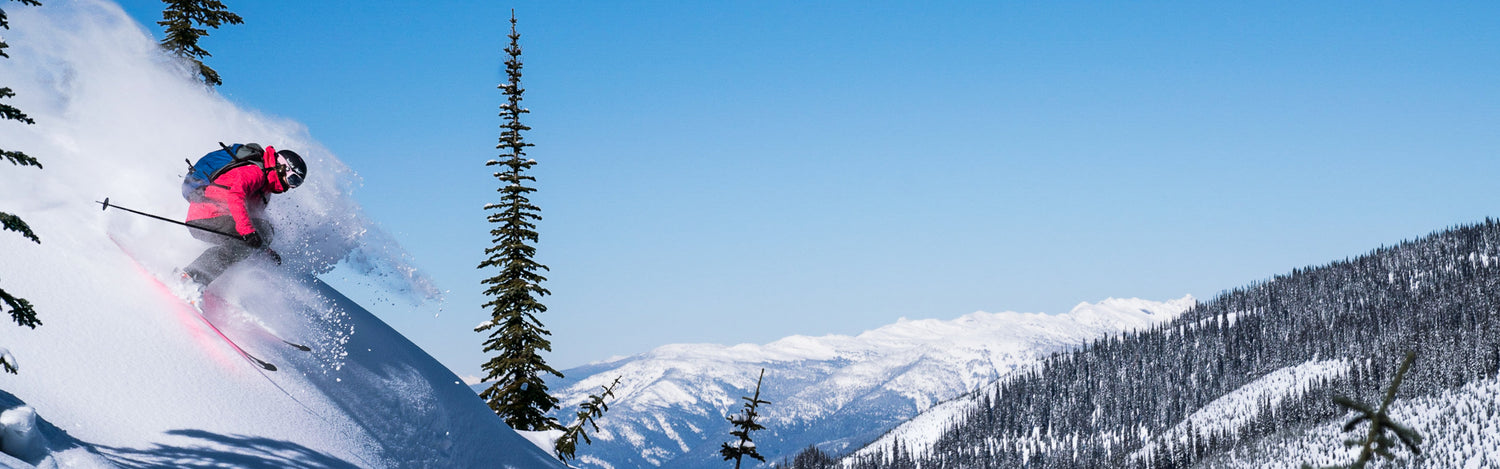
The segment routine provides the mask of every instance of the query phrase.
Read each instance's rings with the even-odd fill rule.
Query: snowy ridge
[[[1422,454],[1418,456],[1404,450],[1393,451],[1398,466],[1475,469],[1500,467],[1500,411],[1500,379],[1486,379],[1435,395],[1393,401],[1390,412],[1391,418],[1416,430],[1423,436]],[[1343,442],[1352,435],[1342,431],[1343,424],[1353,417],[1352,413],[1309,429],[1299,429],[1288,436],[1268,438],[1203,463],[1201,467],[1215,468],[1264,469],[1282,468],[1304,462],[1319,467],[1350,463],[1356,459],[1357,451],[1344,449]]]
[[[1217,399],[1190,415],[1163,435],[1156,436],[1149,444],[1130,455],[1131,459],[1149,458],[1152,453],[1161,449],[1162,441],[1168,440],[1181,444],[1187,443],[1190,431],[1204,438],[1214,434],[1228,434],[1253,422],[1260,414],[1263,403],[1269,403],[1272,409],[1288,397],[1302,394],[1321,380],[1329,379],[1347,374],[1350,363],[1347,359],[1332,360],[1310,361],[1301,365],[1281,369],[1268,374]]]
[[[1286,398],[1297,395],[1321,379],[1332,378],[1348,372],[1348,360],[1321,360],[1275,371],[1215,400],[1192,414],[1171,430],[1161,435],[1152,435],[1142,429],[1133,436],[1151,440],[1150,444],[1130,455],[1131,460],[1146,457],[1165,440],[1186,441],[1189,429],[1202,435],[1232,431],[1250,423],[1260,414],[1262,401],[1276,405]],[[895,445],[900,444],[904,452],[919,454],[926,452],[956,421],[959,416],[977,407],[983,398],[996,399],[993,387],[986,387],[961,398],[946,402],[904,423],[876,441],[856,452],[856,456],[887,455]],[[1064,448],[1077,443],[1076,435],[1037,433],[1024,440],[1028,446],[1038,448]],[[859,458],[848,458],[842,461],[847,467]]]
[[[617,377],[623,377],[610,410],[599,422],[601,429],[588,453],[617,467],[654,466],[679,468],[716,467],[720,462],[716,452],[729,427],[723,417],[753,388],[760,368],[767,368],[763,395],[774,404],[764,408],[763,416],[773,435],[757,439],[767,460],[779,460],[813,444],[839,454],[867,443],[898,424],[939,403],[970,392],[1040,358],[1102,336],[1169,321],[1196,303],[1189,296],[1166,302],[1110,298],[1096,304],[1081,303],[1067,314],[975,312],[953,320],[907,319],[854,336],[793,336],[763,345],[678,344],[660,347],[646,354],[564,371],[565,375],[576,378],[556,384],[564,409],[575,406]],[[580,467],[605,467],[582,460]]]
[[[892,450],[893,446],[899,444],[905,449],[917,453],[924,452],[931,448],[938,438],[957,421],[958,417],[975,408],[983,397],[994,398],[993,388],[984,387],[967,395],[944,402],[923,412],[893,429],[854,453],[855,458],[849,458],[842,460],[846,467],[853,463],[857,457],[884,454]]]
[[[314,278],[338,263],[354,271],[380,274],[390,292],[422,297],[433,290],[407,262],[401,248],[384,237],[348,193],[358,178],[295,123],[244,111],[191,79],[116,5],[98,0],[80,0],[5,10],[11,17],[9,60],[0,60],[0,76],[18,93],[13,103],[36,120],[37,125],[0,125],[0,142],[39,158],[46,168],[0,169],[0,208],[23,217],[43,240],[38,245],[11,233],[0,234],[0,279],[8,292],[32,301],[43,324],[35,329],[0,325],[0,341],[23,366],[20,375],[0,374],[0,415],[10,456],[0,459],[4,467],[188,467],[478,467],[541,468],[561,465],[509,429],[451,372],[368,311]],[[247,260],[222,276],[212,289],[236,307],[210,310],[205,315],[241,348],[278,366],[273,373],[249,364],[161,280],[205,248],[181,227],[101,208],[92,202],[111,196],[114,203],[175,218],[185,214],[186,203],[179,194],[184,158],[203,154],[220,140],[272,142],[298,148],[316,169],[302,187],[272,199],[269,214],[279,229],[272,244],[288,262],[279,268],[262,259]],[[282,344],[271,332],[313,346],[311,354]]]

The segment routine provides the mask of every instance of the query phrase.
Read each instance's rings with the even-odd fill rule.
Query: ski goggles
[[[305,170],[300,170],[283,156],[278,155],[278,163],[275,168],[287,189],[294,188],[300,186],[305,178]]]
[[[289,171],[289,168],[283,165],[278,165],[278,171],[280,172],[283,181],[288,188],[294,188],[300,186],[304,180],[304,175],[293,171]]]

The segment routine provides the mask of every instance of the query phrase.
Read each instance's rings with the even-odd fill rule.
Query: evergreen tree
[[[731,435],[740,438],[732,447],[730,443],[722,443],[720,452],[726,461],[732,459],[736,462],[735,468],[739,469],[743,456],[749,456],[760,461],[765,462],[765,458],[758,453],[757,448],[750,435],[751,432],[765,428],[756,421],[759,404],[770,404],[770,402],[759,399],[761,384],[764,376],[764,369],[762,369],[756,385],[753,397],[742,397],[746,402],[741,413],[725,417],[736,429],[731,431]]]
[[[779,469],[831,469],[835,468],[838,462],[835,458],[813,445],[809,445],[806,449],[796,455],[789,461],[784,460],[776,466]]]
[[[499,107],[504,121],[498,149],[502,150],[499,160],[491,160],[485,165],[501,167],[493,174],[501,183],[501,203],[487,205],[488,221],[497,226],[490,231],[495,246],[485,249],[486,258],[477,268],[499,268],[498,274],[481,282],[489,286],[484,293],[493,299],[484,305],[492,310],[492,319],[476,328],[476,332],[490,331],[484,352],[498,352],[482,366],[493,384],[479,394],[513,429],[534,431],[562,428],[555,418],[548,417],[547,413],[558,406],[558,400],[549,394],[542,375],[549,374],[562,378],[562,374],[545,363],[539,352],[552,350],[547,332],[536,315],[547,310],[537,299],[550,293],[539,285],[546,278],[537,273],[548,268],[532,260],[538,236],[534,222],[541,219],[538,208],[526,196],[536,190],[524,184],[536,179],[524,173],[537,163],[525,157],[525,149],[533,145],[523,141],[522,131],[531,130],[521,122],[521,115],[530,111],[520,106],[523,95],[519,37],[513,12],[511,20],[510,46],[506,47],[508,83],[499,85],[508,100]]]
[[[13,320],[19,325],[34,328],[41,324],[30,302],[23,298],[15,297],[0,287],[0,313],[8,309]],[[22,236],[36,243],[40,244],[40,239],[22,219],[9,213],[0,212],[0,229],[18,232]],[[40,169],[42,165],[34,158],[19,151],[9,151],[0,149],[0,158],[19,166],[34,166]],[[13,120],[32,125],[36,122],[14,106],[0,102],[0,120]],[[0,364],[6,372],[14,374],[18,371],[10,360],[0,359]],[[0,9],[0,29],[9,29],[8,18],[3,9]],[[0,87],[0,99],[14,97],[15,93],[8,87]],[[0,57],[9,58],[5,51],[9,46],[0,38]],[[19,0],[23,5],[38,6],[41,4],[34,0]]]
[[[19,151],[7,151],[0,148],[0,156],[14,164],[22,166],[35,166],[41,169],[41,164],[35,159]],[[0,120],[14,120],[29,124],[36,123],[20,110],[8,104],[0,102]],[[35,240],[35,236],[30,234],[30,230],[26,228],[23,222],[1,213],[5,229],[19,231],[29,238]],[[16,96],[10,87],[0,87],[0,100]],[[0,8],[0,29],[9,29],[8,18],[4,10]],[[0,58],[9,58],[9,55],[4,51],[10,46],[0,37]],[[35,0],[19,0],[23,5],[40,6],[39,2]]]
[[[565,429],[563,434],[555,443],[555,451],[559,459],[565,462],[575,457],[577,440],[581,436],[587,444],[592,444],[591,440],[583,429],[584,424],[590,425],[595,433],[600,430],[595,420],[602,416],[608,409],[605,399],[613,396],[613,390],[619,383],[621,377],[617,377],[609,386],[603,387],[604,393],[589,396],[589,400],[580,405],[576,421]]]
[[[243,18],[229,11],[221,0],[162,0],[167,5],[163,11],[163,20],[157,23],[165,28],[165,37],[159,44],[174,55],[187,61],[196,67],[201,80],[208,86],[222,85],[222,80],[217,72],[202,62],[204,58],[212,55],[197,44],[201,37],[209,36],[207,30],[197,27],[200,26],[217,29],[223,24],[243,24]]]

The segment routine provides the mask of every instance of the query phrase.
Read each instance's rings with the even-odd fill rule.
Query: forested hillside
[[[1500,300],[1500,222],[1486,220],[1319,267],[1302,269],[1226,293],[1198,305],[1166,325],[1099,341],[1076,351],[1054,355],[1033,370],[1013,375],[970,397],[977,402],[932,444],[917,449],[896,444],[884,451],[848,458],[846,465],[859,468],[1098,467],[1188,467],[1242,453],[1260,451],[1273,435],[1282,440],[1342,420],[1346,413],[1331,401],[1336,394],[1371,401],[1392,378],[1403,351],[1414,350],[1419,358],[1397,394],[1400,399],[1426,399],[1495,378],[1500,362],[1500,318],[1494,311]],[[1496,439],[1492,432],[1451,432],[1428,425],[1430,448],[1471,448],[1486,442],[1444,442],[1444,438]],[[1464,455],[1429,451],[1421,458],[1463,462]],[[1320,458],[1337,462],[1345,450],[1335,441]],[[1483,415],[1459,415],[1419,421],[1470,421]]]

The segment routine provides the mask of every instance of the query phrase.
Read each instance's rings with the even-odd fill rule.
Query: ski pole
[[[193,225],[179,221],[135,210],[114,204],[109,203],[109,198],[106,197],[103,202],[95,201],[103,206],[102,211],[112,207],[129,212],[195,229],[230,237],[237,239],[242,239],[241,236],[228,233],[200,226]]]

